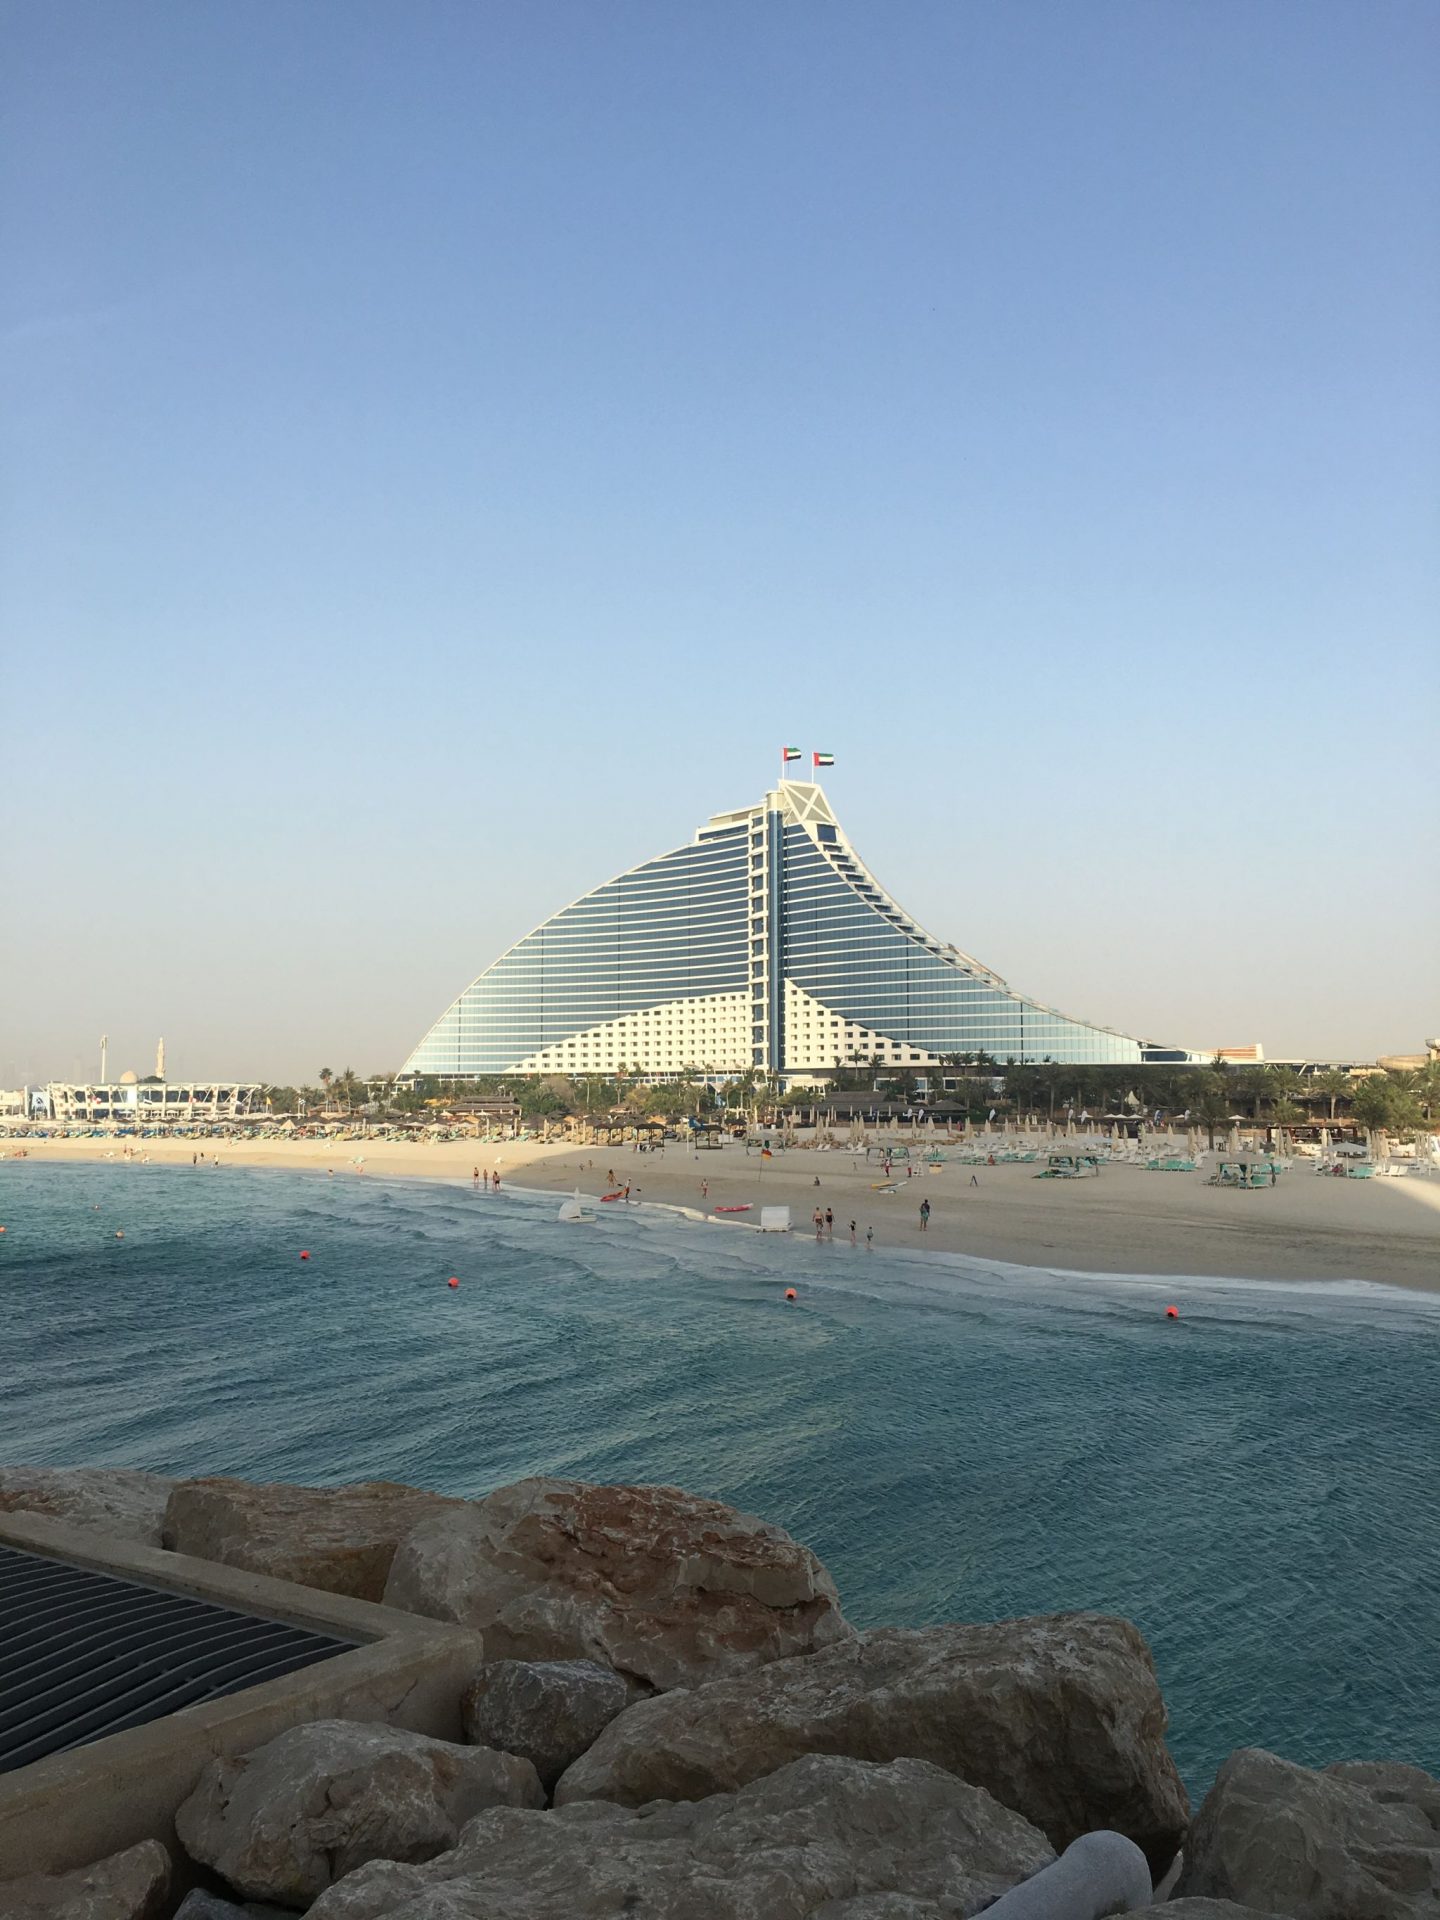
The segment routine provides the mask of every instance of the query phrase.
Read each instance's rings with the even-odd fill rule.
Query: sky
[[[835,753],[826,791],[863,858],[919,921],[1065,1013],[1195,1048],[1261,1041],[1271,1056],[1372,1057],[1440,1034],[1439,398],[1440,13],[1426,0],[1019,0],[728,0],[727,5],[242,0],[0,7],[0,1085],[99,1071],[149,1067],[163,1033],[169,1073],[293,1080],[395,1069],[454,995],[505,947],[570,899],[773,786],[783,743]]]

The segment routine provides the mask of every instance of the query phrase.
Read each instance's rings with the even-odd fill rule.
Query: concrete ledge
[[[363,1643],[351,1651],[233,1695],[197,1705],[0,1776],[0,1880],[29,1872],[62,1873],[149,1838],[159,1839],[180,1860],[172,1817],[212,1757],[245,1752],[292,1726],[324,1717],[379,1721],[450,1740],[461,1739],[459,1696],[483,1659],[483,1638],[475,1631],[141,1545],[97,1531],[23,1513],[0,1514],[0,1543]]]

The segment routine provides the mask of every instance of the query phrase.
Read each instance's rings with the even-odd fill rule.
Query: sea
[[[661,1208],[601,1208],[595,1225],[561,1225],[555,1196],[354,1174],[7,1161],[0,1173],[0,1460],[330,1483],[385,1477],[470,1496],[539,1472],[596,1481],[673,1483],[779,1522],[821,1555],[855,1624],[913,1626],[1089,1608],[1132,1618],[1150,1641],[1170,1713],[1170,1744],[1193,1797],[1235,1746],[1261,1745],[1307,1765],[1374,1757],[1440,1767],[1440,1297],[1357,1283],[1284,1284],[1071,1273],[728,1229]]]

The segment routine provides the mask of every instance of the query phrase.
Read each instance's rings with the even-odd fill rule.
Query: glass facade
[[[892,1059],[985,1052],[997,1062],[1138,1063],[1152,1051],[1128,1036],[1066,1017],[1015,992],[981,964],[929,935],[905,915],[854,854],[818,786],[786,782],[752,810],[717,816],[691,843],[617,877],[547,920],[479,976],[440,1018],[405,1064],[407,1073],[459,1075],[531,1070],[537,1054],[563,1047],[567,1063],[601,1073],[621,1064],[644,1071],[671,1070],[682,1056],[694,1065],[730,1071],[748,1065],[786,1072],[838,1065],[833,1039],[844,1022],[846,1047]],[[713,1013],[718,996],[737,996],[738,1018],[722,1059],[703,1052],[702,1004]],[[787,989],[790,1005],[808,1009],[804,1031],[786,1035]]]
[[[992,974],[934,940],[906,918],[844,846],[791,823],[784,835],[783,967],[785,975],[838,1016],[889,1037],[894,1043],[936,1055],[985,1052],[1000,1063],[1048,1060],[1066,1063],[1119,1063],[1141,1060],[1141,1044],[1125,1036],[1069,1019],[1011,991]]]
[[[429,1032],[406,1064],[406,1071],[429,1075],[493,1074],[516,1068],[523,1059],[585,1030],[669,1002],[745,990],[747,983],[748,835],[744,824],[706,837],[619,876],[564,909],[519,942],[468,987]]]

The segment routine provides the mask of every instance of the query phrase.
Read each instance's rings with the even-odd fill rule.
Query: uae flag
[[[782,763],[787,764],[802,758],[802,751],[798,748],[787,746],[782,748]]]
[[[834,754],[818,752],[812,752],[812,762],[814,768],[834,766]]]

